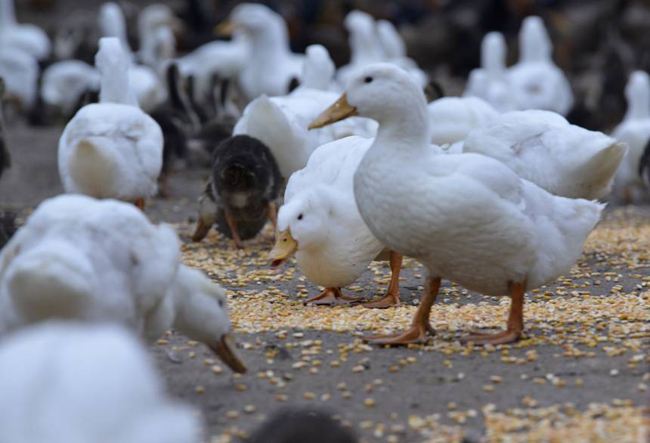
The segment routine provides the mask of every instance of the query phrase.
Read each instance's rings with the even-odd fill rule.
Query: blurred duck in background
[[[643,186],[643,174],[638,174],[644,170],[641,160],[647,145],[650,140],[650,77],[646,72],[636,71],[630,75],[625,91],[627,102],[627,111],[623,120],[612,132],[612,136],[628,145],[629,149],[616,175],[615,186],[616,196],[627,204],[633,203],[642,197],[647,191]]]
[[[111,325],[94,326],[75,323],[51,322],[6,337],[0,343],[0,391],[4,392],[0,399],[0,408],[7,413],[0,414],[0,425],[4,442],[36,443],[46,441],[53,443],[90,442],[199,443],[202,439],[201,423],[194,409],[169,398],[146,349],[124,329]],[[34,405],[38,405],[39,413],[34,414]]]
[[[130,66],[129,56],[117,38],[101,38],[96,59],[96,66],[101,75],[100,101],[83,107],[66,126],[59,140],[58,161],[60,175],[65,191],[69,193],[80,193],[99,198],[115,198],[134,203],[143,209],[145,199],[154,196],[157,190],[157,180],[162,168],[163,148],[163,135],[159,125],[138,107],[137,101],[131,89],[129,72]]]
[[[164,332],[172,328],[187,335],[191,339],[204,343],[235,372],[245,372],[246,368],[234,353],[228,339],[231,327],[227,312],[225,290],[213,282],[202,272],[181,264],[178,235],[168,225],[153,225],[142,212],[128,204],[113,200],[98,200],[78,195],[62,195],[42,202],[0,253],[0,331],[11,331],[52,319],[80,320],[89,323],[114,323],[126,326],[150,342],[157,340]]]
[[[219,232],[232,239],[237,248],[243,248],[242,241],[255,237],[261,230],[269,219],[276,226],[276,204],[283,181],[276,162],[269,148],[259,141],[246,135],[236,135],[218,144],[212,155],[213,160],[211,178],[199,200],[199,215],[193,241],[201,241],[215,224]]]

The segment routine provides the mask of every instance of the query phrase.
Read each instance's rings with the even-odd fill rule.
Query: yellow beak
[[[323,127],[332,124],[349,117],[357,115],[357,109],[348,103],[346,94],[343,94],[339,99],[324,111],[314,120],[310,124],[308,128],[311,130]]]
[[[215,27],[213,32],[218,36],[231,36],[235,30],[237,26],[234,22],[229,21],[225,21],[220,23],[216,26]]]
[[[289,229],[288,229],[279,233],[276,238],[276,242],[272,250],[270,251],[269,256],[272,262],[272,266],[277,266],[292,256],[296,251],[298,247],[297,241],[293,238]]]

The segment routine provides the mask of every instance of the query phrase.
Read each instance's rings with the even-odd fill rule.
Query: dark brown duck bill
[[[226,333],[213,345],[209,346],[212,351],[233,371],[237,373],[246,373],[247,369],[243,363],[235,353],[232,348],[232,346],[229,342],[230,337]]]
[[[347,100],[347,95],[343,94],[339,99],[324,111],[314,120],[309,125],[308,129],[317,129],[332,124],[349,117],[357,115],[357,109],[349,104]]]

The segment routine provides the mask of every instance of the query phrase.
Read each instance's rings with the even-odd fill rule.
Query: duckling
[[[200,421],[195,409],[168,397],[147,349],[126,330],[114,325],[84,325],[76,323],[52,322],[21,331],[4,339],[0,345],[0,390],[4,393],[0,398],[0,408],[11,413],[0,414],[0,425],[4,442],[36,443],[46,441],[53,443],[90,442],[110,441],[114,442],[167,443],[181,442],[198,443],[203,440]],[[34,405],[38,405],[39,413],[34,414]]]
[[[553,111],[566,116],[573,106],[573,96],[570,83],[562,71],[552,61],[552,44],[541,18],[534,16],[529,16],[523,22],[519,37],[520,54],[518,63],[511,67],[508,72],[508,83],[512,85],[517,103],[517,109],[537,109]]]
[[[318,127],[356,114],[378,120],[379,127],[377,135],[354,175],[354,195],[361,216],[371,231],[387,248],[418,260],[428,271],[426,290],[409,329],[403,333],[392,336],[368,337],[369,341],[382,344],[404,344],[425,341],[433,329],[429,322],[430,311],[438,293],[442,277],[446,278],[470,290],[493,296],[510,296],[512,301],[506,331],[492,335],[479,334],[471,336],[466,340],[480,344],[503,344],[518,340],[523,332],[523,309],[525,292],[549,282],[568,271],[580,256],[586,238],[599,220],[604,205],[587,200],[558,197],[521,178],[499,161],[478,154],[453,154],[441,155],[429,146],[430,127],[424,94],[419,86],[400,69],[384,63],[367,67],[352,80],[344,95],[312,123],[310,127]]]
[[[320,294],[307,300],[306,304],[325,305],[336,305],[353,303],[361,300],[343,294],[341,289],[357,280],[373,260],[389,258],[392,274],[387,294],[382,299],[365,304],[371,308],[384,308],[400,305],[399,278],[402,257],[384,250],[384,246],[370,231],[358,212],[353,196],[353,175],[373,140],[368,138],[351,136],[325,144],[316,149],[309,159],[306,167],[294,173],[289,179],[284,197],[284,203],[278,213],[278,233],[275,246],[270,253],[272,265],[277,266],[295,254],[298,267],[310,281],[325,288]]]
[[[224,32],[231,32],[236,29],[242,30],[250,40],[250,51],[245,65],[238,78],[238,83],[246,100],[250,101],[262,95],[277,96],[286,94],[290,83],[293,78],[300,78],[304,56],[300,54],[295,54],[290,51],[287,26],[284,18],[263,4],[241,3],[234,8],[229,17],[229,21],[221,25],[220,29]]]
[[[203,240],[214,223],[221,233],[233,239],[236,248],[243,248],[242,240],[253,238],[263,227],[269,218],[275,226],[276,220],[276,211],[275,200],[278,198],[282,180],[278,167],[269,148],[259,141],[246,135],[238,135],[225,140],[218,145],[213,152],[212,174],[211,179],[199,201],[199,215],[193,241]]]
[[[95,63],[101,75],[100,103],[84,106],[66,126],[59,140],[58,167],[65,191],[69,193],[81,193],[100,198],[115,198],[132,202],[143,209],[145,198],[155,195],[157,188],[157,181],[162,165],[163,137],[160,126],[139,108],[129,82],[129,60],[117,38],[101,38]]]
[[[50,56],[51,48],[51,43],[46,33],[40,27],[30,24],[21,24],[17,23],[14,4],[14,0],[0,0],[0,47],[7,48],[15,48],[24,51],[40,61],[44,61]]]
[[[151,342],[172,327],[190,338],[204,343],[237,373],[246,369],[232,351],[227,341],[230,325],[225,306],[225,291],[201,272],[181,264],[178,236],[170,226],[153,225],[142,212],[131,205],[114,200],[97,200],[83,195],[62,195],[42,202],[0,253],[0,330],[9,331],[53,319],[61,319],[120,324],[130,328]]]
[[[629,147],[628,152],[616,174],[615,183],[615,192],[618,198],[629,204],[640,198],[643,191],[643,185],[641,177],[638,173],[643,152],[650,138],[650,76],[642,71],[635,71],[630,76],[625,91],[628,107],[624,119],[612,132],[613,137],[626,143]]]

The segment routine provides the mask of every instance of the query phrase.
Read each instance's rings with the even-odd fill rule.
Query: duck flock
[[[262,4],[240,3],[215,30],[221,37],[180,55],[175,48],[180,19],[163,3],[142,8],[137,19],[138,51],[130,47],[124,10],[116,3],[104,3],[96,13],[99,36],[94,42],[80,40],[72,29],[62,29],[53,39],[37,26],[16,22],[13,0],[0,0],[0,83],[4,117],[0,116],[0,173],[11,167],[6,122],[22,118],[66,123],[58,143],[58,170],[65,193],[42,202],[0,251],[0,331],[7,336],[0,343],[0,428],[9,442],[48,442],[52,428],[61,433],[55,441],[200,442],[200,422],[191,409],[167,397],[140,339],[153,342],[171,328],[207,346],[235,372],[247,371],[231,344],[226,291],[200,271],[183,264],[179,237],[172,226],[152,223],[147,216],[147,201],[167,193],[167,178],[180,167],[192,168],[191,156],[211,165],[210,177],[198,199],[194,242],[204,241],[212,228],[232,240],[232,248],[242,248],[270,221],[275,229],[275,244],[269,252],[269,265],[278,266],[292,258],[306,279],[324,289],[307,304],[338,305],[362,302],[345,292],[375,260],[388,261],[392,277],[383,297],[363,303],[368,309],[400,306],[399,276],[403,257],[412,257],[426,269],[424,292],[410,327],[397,335],[365,337],[369,343],[401,345],[426,341],[434,332],[428,318],[443,278],[482,295],[511,297],[507,324],[500,334],[469,334],[464,340],[480,345],[515,343],[523,334],[525,293],[566,275],[581,255],[585,241],[602,216],[606,201],[639,202],[648,197],[650,182],[650,76],[641,70],[631,73],[625,90],[627,114],[610,134],[589,130],[566,121],[575,101],[568,78],[553,61],[553,46],[541,17],[526,17],[519,33],[519,61],[506,66],[507,42],[498,31],[483,36],[480,65],[470,73],[462,96],[443,96],[439,86],[406,53],[405,41],[392,23],[354,9],[345,18],[351,52],[350,63],[337,68],[324,45],[313,44],[300,54],[290,50],[287,24],[282,16]],[[74,57],[83,51],[94,53],[94,64]],[[54,402],[65,396],[70,409]]]

